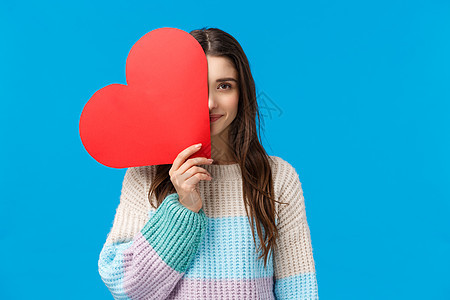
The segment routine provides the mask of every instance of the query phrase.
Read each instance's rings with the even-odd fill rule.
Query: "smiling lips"
[[[219,119],[222,115],[217,114],[213,114],[211,115],[210,116],[210,122],[214,122]]]

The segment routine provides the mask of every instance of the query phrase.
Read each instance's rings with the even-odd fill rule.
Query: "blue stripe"
[[[313,272],[309,273],[304,273],[283,278],[277,279],[274,284],[274,293],[277,300],[288,299],[309,299],[313,300],[318,299],[318,287],[317,285],[316,274]]]
[[[103,281],[115,299],[131,300],[124,291],[123,286],[123,279],[124,275],[123,264],[123,252],[131,246],[133,241],[130,241],[126,243],[117,243],[106,245],[105,244],[100,254],[99,261],[98,260],[99,273]]]
[[[273,276],[273,263],[272,252],[269,252],[266,269],[264,263],[263,258],[256,259],[262,252],[256,253],[256,248],[254,244],[250,225],[246,216],[237,216],[239,217],[208,218],[208,224],[205,235],[191,264],[183,277],[189,278],[226,279],[226,278],[241,279],[249,279]],[[254,225],[257,245],[261,245]],[[149,218],[153,215],[154,211],[149,211]],[[262,230],[264,234],[263,226]]]

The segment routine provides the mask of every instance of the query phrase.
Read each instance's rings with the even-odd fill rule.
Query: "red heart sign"
[[[203,143],[202,148],[190,157],[211,157],[210,125],[208,104],[207,61],[204,51],[196,39],[185,31],[175,28],[160,28],[149,32],[139,39],[130,50],[126,63],[126,75],[127,85],[119,84],[111,84],[96,91],[85,105],[80,117],[79,130],[82,143],[89,154],[101,164],[114,168],[122,168],[162,164],[172,164],[178,153],[192,144]]]

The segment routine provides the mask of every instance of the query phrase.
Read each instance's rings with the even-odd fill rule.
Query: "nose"
[[[209,107],[209,109],[210,111],[214,110],[217,106],[217,104],[215,100],[214,102],[212,95],[209,95],[208,103]]]

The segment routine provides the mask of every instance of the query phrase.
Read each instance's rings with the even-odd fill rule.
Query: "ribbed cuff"
[[[148,242],[164,261],[172,268],[181,273],[186,271],[195,255],[206,231],[208,220],[202,208],[197,213],[189,209],[179,202],[179,195],[175,193],[167,195],[154,214],[141,230],[141,232]]]

